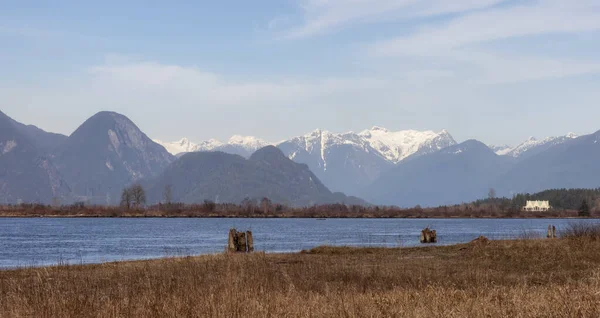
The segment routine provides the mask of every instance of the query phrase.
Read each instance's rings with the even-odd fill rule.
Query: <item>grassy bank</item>
[[[218,255],[147,261],[0,271],[0,317],[321,317],[597,317],[600,309],[600,240],[575,238],[570,239],[479,242],[453,246],[387,249],[364,249],[323,247],[297,254]]]

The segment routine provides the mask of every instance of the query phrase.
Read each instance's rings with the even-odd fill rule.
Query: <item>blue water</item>
[[[494,239],[518,238],[525,232],[534,232],[544,237],[549,224],[555,225],[559,231],[570,223],[581,222],[600,222],[599,220],[547,219],[329,219],[323,221],[312,219],[158,219],[76,218],[0,218],[0,268],[62,264],[94,263],[123,260],[132,260],[193,255],[223,252],[227,243],[228,230],[233,227],[239,230],[253,230],[256,250],[270,252],[294,252],[322,245],[351,246],[378,246],[393,247],[418,245],[420,231],[427,226],[437,229],[439,244],[453,244],[467,242],[481,235]]]

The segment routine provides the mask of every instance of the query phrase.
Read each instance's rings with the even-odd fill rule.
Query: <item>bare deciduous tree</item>
[[[124,209],[128,210],[131,208],[132,202],[132,194],[129,188],[124,188],[126,189],[123,189],[121,197],[121,207],[126,208]]]
[[[266,197],[261,200],[261,208],[264,214],[268,214],[270,212],[272,204],[271,200],[270,200]]]
[[[129,188],[134,205],[135,204],[136,208],[138,208],[142,206],[146,203],[146,196],[145,192],[143,188],[140,184],[135,184]]]

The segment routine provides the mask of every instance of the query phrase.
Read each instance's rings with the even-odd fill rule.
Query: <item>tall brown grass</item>
[[[561,236],[568,239],[594,240],[600,240],[600,223],[571,223],[562,231]]]
[[[70,266],[0,271],[0,317],[598,317],[600,307],[600,241],[548,240],[534,240],[485,242],[443,247],[402,248],[394,249],[369,248],[365,249],[324,247],[296,254],[218,255],[96,265]]]

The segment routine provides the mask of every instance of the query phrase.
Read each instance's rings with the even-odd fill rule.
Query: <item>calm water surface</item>
[[[525,232],[534,232],[544,236],[550,223],[555,225],[559,231],[570,223],[581,222],[600,222],[600,220],[544,219],[330,219],[322,221],[313,219],[152,219],[80,218],[0,218],[0,268],[49,265],[61,263],[75,264],[125,260],[131,260],[216,253],[224,251],[227,241],[228,230],[233,227],[239,230],[253,230],[256,250],[270,252],[294,252],[326,244],[340,246],[382,246],[389,247],[418,245],[420,230],[427,226],[437,229],[439,244],[453,244],[467,242],[481,235],[494,239],[517,238]]]

